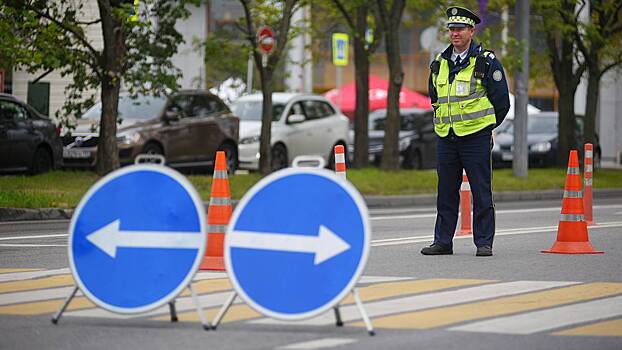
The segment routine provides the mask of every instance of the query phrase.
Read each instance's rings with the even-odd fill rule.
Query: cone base
[[[472,233],[472,231],[470,230],[458,230],[460,231],[456,232],[455,236],[460,236],[471,235]]]
[[[220,257],[206,256],[203,261],[199,269],[202,270],[210,270],[225,271],[224,261],[223,257]]]
[[[541,250],[542,253],[568,254],[604,254],[604,251],[598,251],[594,249],[590,242],[564,242],[558,241],[553,244],[550,250]]]

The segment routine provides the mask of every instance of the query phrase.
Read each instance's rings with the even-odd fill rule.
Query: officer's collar
[[[481,51],[481,46],[477,43],[475,39],[472,39],[469,47],[467,57],[474,57],[478,55]],[[451,60],[452,55],[453,51],[453,44],[450,44],[446,50],[441,54],[441,57],[447,60]]]

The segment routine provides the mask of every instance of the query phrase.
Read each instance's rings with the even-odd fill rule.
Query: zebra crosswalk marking
[[[19,281],[12,281],[8,282],[0,283],[0,293],[5,293],[19,291],[38,289],[66,286],[75,284],[72,275],[57,275],[55,276],[47,277],[36,279],[25,280]]]
[[[387,315],[453,305],[470,302],[537,291],[568,285],[577,284],[577,282],[533,281],[517,281],[513,282],[497,283],[448,291],[437,292],[366,303],[365,308],[369,317],[381,317]],[[356,306],[352,305],[341,308],[341,317],[344,322],[357,321],[361,319],[360,313]],[[306,325],[329,325],[334,323],[334,317],[325,313],[315,318],[299,322]],[[287,324],[287,322],[265,318],[251,322],[263,324]],[[376,318],[373,322],[375,327]]]
[[[531,334],[575,325],[588,322],[614,317],[622,316],[622,296],[617,296],[547,309],[534,311],[472,323],[450,329],[454,330],[485,333],[510,334]]]
[[[244,321],[260,317],[261,315],[246,304],[237,304],[230,307],[221,322],[221,324],[224,323],[240,321]],[[185,312],[181,314],[178,314],[179,321],[186,322],[197,322],[200,320],[196,310],[193,312]],[[220,307],[204,310],[207,319],[210,320],[214,319],[220,310]],[[157,320],[169,320],[169,316],[160,316],[153,319]]]
[[[612,320],[604,321],[584,326],[569,329],[553,333],[553,335],[568,336],[611,336],[622,337],[622,319],[616,319]]]
[[[374,319],[374,326],[380,328],[407,329],[429,329],[489,317],[494,317],[560,305],[614,295],[622,293],[622,283],[589,283],[546,291],[530,293],[525,295],[514,296],[468,304],[429,310],[387,316]],[[361,322],[356,326],[365,326]]]
[[[362,300],[367,301],[377,300],[407,294],[415,294],[459,287],[488,283],[493,281],[487,280],[465,279],[428,279],[424,280],[413,280],[394,282],[380,283],[358,288]],[[191,312],[179,314],[179,320],[197,321],[198,319],[196,312],[190,311]],[[353,297],[348,296],[340,305],[346,305],[354,303]],[[224,317],[223,323],[235,321],[240,321],[235,317]],[[206,310],[208,314],[216,315],[220,307]],[[252,314],[240,306],[240,313],[247,315]],[[259,317],[259,314],[253,313],[255,317]],[[231,312],[231,308],[226,315]],[[165,316],[160,319],[166,319]],[[241,300],[236,298],[238,302]]]
[[[29,268],[0,268],[0,274],[8,273],[23,272],[37,271],[41,269]]]

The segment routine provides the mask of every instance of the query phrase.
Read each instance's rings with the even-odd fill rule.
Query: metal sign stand
[[[191,297],[194,303],[204,330],[210,330],[212,327],[206,319],[196,294],[192,286],[192,281],[187,286],[191,294]],[[165,165],[165,157],[158,154],[139,154],[135,159],[135,164],[151,163],[163,166]],[[59,320],[62,316],[71,301],[75,296],[79,289],[78,285],[74,285],[74,287],[57,313],[52,317],[51,322],[57,326]],[[175,299],[168,302],[170,316],[171,318],[171,322],[177,322],[178,318],[175,303]],[[83,291],[82,295],[86,295]]]
[[[324,159],[320,156],[305,155],[296,157],[293,161],[293,167],[313,167],[322,168],[326,165]],[[351,292],[361,316],[366,326],[367,331],[370,336],[374,336],[375,332],[370,319],[367,314],[362,301],[356,288],[352,288]],[[216,330],[224,316],[235,300],[238,294],[236,291],[233,291],[229,298],[225,302],[212,322],[211,326],[213,330]],[[335,323],[336,327],[341,327],[345,324],[342,320],[338,304],[337,306],[333,307],[336,321]]]
[[[372,323],[365,310],[356,288],[352,288],[352,294],[356,305],[366,326],[367,331],[370,336],[374,336],[375,334]],[[237,296],[237,292],[233,291],[231,295],[226,301],[223,305],[218,313],[212,322],[211,329],[216,330],[224,316],[235,300]],[[335,306],[333,309],[335,314],[336,322],[336,327],[342,327],[344,324],[342,320],[340,315],[339,306]]]
[[[190,292],[198,314],[204,330],[210,330],[212,327],[206,319],[203,310],[198,301],[197,296],[190,283],[187,287]],[[51,322],[56,325],[68,306],[71,301],[75,296],[80,287],[74,286],[72,291],[63,304],[57,313],[52,317]],[[175,304],[175,300],[171,300],[173,301],[168,302],[170,315],[171,317],[171,322],[177,322],[178,320]]]

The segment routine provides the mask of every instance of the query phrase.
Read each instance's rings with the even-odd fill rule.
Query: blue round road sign
[[[86,296],[97,305],[110,311],[127,314],[144,312],[159,307],[174,298],[189,284],[202,260],[206,246],[204,209],[202,201],[193,186],[179,173],[169,168],[151,165],[136,165],[123,168],[108,175],[96,183],[81,200],[73,215],[70,226],[68,251],[70,268],[77,284]]]
[[[262,314],[278,319],[297,320],[312,317],[326,311],[342,300],[354,286],[364,269],[369,252],[370,238],[367,208],[361,196],[354,187],[331,172],[323,169],[294,168],[279,171],[263,179],[246,194],[235,209],[225,237],[225,258],[226,268],[235,289],[248,304]]]

